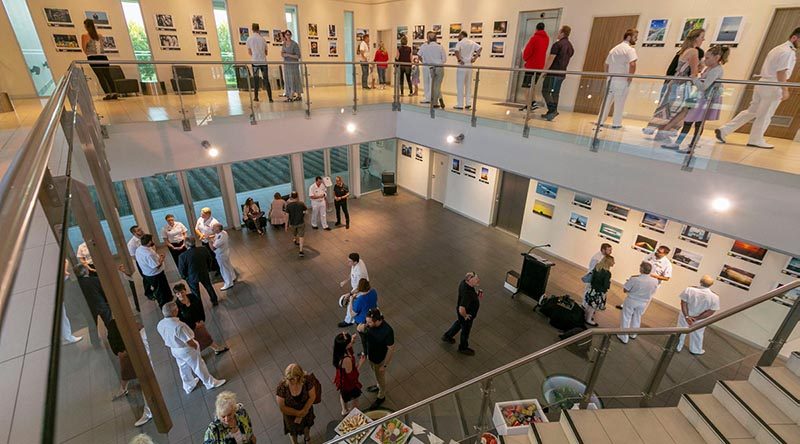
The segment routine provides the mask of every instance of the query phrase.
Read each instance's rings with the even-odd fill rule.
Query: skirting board
[[[414,191],[404,187],[400,185],[397,187],[417,197],[421,198],[425,200],[429,200],[430,199],[426,196],[418,193]]]
[[[471,216],[455,209],[444,204],[443,203],[443,208],[444,208],[466,218],[483,226],[489,227],[491,225],[487,223],[486,223]]]

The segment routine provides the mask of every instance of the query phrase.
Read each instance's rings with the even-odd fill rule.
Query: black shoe
[[[315,230],[319,228],[316,226],[312,226],[312,229],[316,229]]]
[[[366,388],[367,391],[372,393],[376,393],[380,390],[379,389],[377,385],[373,385]]]
[[[270,98],[269,101],[269,103],[273,103],[274,102],[272,98]]]
[[[624,309],[623,308],[623,305],[621,304],[617,305],[614,307],[620,310]]]
[[[259,101],[258,97],[256,97],[252,100],[255,102],[259,102]]]
[[[549,113],[544,116],[544,119],[548,121],[552,121],[559,113],[557,112],[553,112],[555,113]]]
[[[326,231],[330,231],[333,230],[329,227],[325,227],[324,230]]]
[[[464,107],[466,110],[470,110],[472,108],[471,105],[467,105]]]
[[[346,223],[346,229],[349,229],[350,228],[350,224],[348,223]]]
[[[726,143],[726,141],[720,129],[715,129],[715,136],[717,141],[724,144]]]
[[[462,354],[470,356],[474,356],[475,355],[475,351],[473,349],[469,348],[465,348],[463,349],[459,349],[458,352]]]
[[[373,410],[378,408],[385,402],[385,398],[376,398],[376,399],[370,406],[370,410]]]
[[[453,344],[456,342],[454,338],[450,337],[446,336],[448,335],[443,335],[441,338],[442,341],[445,342],[452,344]]]
[[[342,321],[338,323],[338,327],[341,328],[346,328],[356,324],[352,323],[348,323],[344,321]]]
[[[219,302],[217,301],[212,301],[212,306],[216,307],[217,306],[219,305]]]
[[[304,257],[304,252],[302,251],[301,250],[298,254],[299,257]]]
[[[341,222],[337,221],[334,225],[336,226],[340,226],[342,225]]]
[[[440,98],[439,100],[439,104],[442,109],[446,108],[445,107],[445,102]]]
[[[224,353],[228,351],[229,351],[229,347],[225,346],[225,347],[219,350],[215,350],[214,353],[215,355],[219,355]]]

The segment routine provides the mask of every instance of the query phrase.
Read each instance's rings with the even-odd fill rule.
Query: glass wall
[[[224,226],[228,226],[220,185],[219,176],[216,167],[204,167],[185,171],[189,189],[195,214],[199,217],[202,208],[206,207],[210,208],[213,216]]]
[[[310,199],[308,195],[308,190],[310,186],[314,181],[317,176],[325,177],[324,156],[324,150],[319,150],[315,151],[302,153],[304,178],[304,190],[306,194],[306,203],[310,206]]]
[[[222,61],[234,62],[234,56],[227,9],[227,2],[224,0],[213,0],[214,16],[217,27],[217,33],[220,50],[220,54]],[[233,64],[224,65],[224,75],[227,87],[230,89],[236,89],[236,77]]]
[[[130,227],[136,223],[127,194],[122,181],[113,183],[118,202],[120,219],[124,237],[128,235]],[[105,237],[113,255],[117,252],[116,248],[105,214],[102,209],[95,187],[91,185],[88,186],[91,198],[94,203],[98,217],[100,220]],[[70,243],[73,248],[77,248],[78,245],[83,242],[81,232],[73,219],[70,223],[68,232]]]
[[[145,28],[140,6],[138,0],[122,0],[122,6],[124,15],[128,28],[136,60],[147,61],[152,60],[152,54]],[[140,80],[144,82],[153,82],[157,81],[156,71],[154,65],[138,65]]]
[[[381,189],[381,176],[382,172],[396,172],[396,139],[386,139],[382,140],[360,144],[359,150],[360,158],[360,170],[361,194]]]
[[[173,214],[176,220],[182,222],[192,231],[196,221],[189,221],[183,203],[177,177],[175,173],[170,173],[142,178],[142,183],[151,211],[151,215],[157,232],[152,234],[156,237],[160,237],[158,231],[166,224],[165,217],[168,214]]]
[[[274,193],[278,192],[283,196],[290,194],[292,187],[290,156],[281,156],[262,159],[234,163],[231,166],[237,203],[242,218],[241,208],[247,198],[251,197],[257,202],[264,212],[268,212],[270,203],[273,199]]]
[[[38,96],[46,96],[51,94],[55,87],[54,79],[44,54],[41,42],[35,29],[31,15],[25,0],[3,0],[7,14],[35,87]],[[6,51],[10,50],[9,42],[5,42],[4,47]]]
[[[349,154],[347,146],[342,146],[340,147],[335,147],[330,149],[330,157],[331,179],[335,181],[336,176],[342,176],[344,183],[350,187],[349,162]]]

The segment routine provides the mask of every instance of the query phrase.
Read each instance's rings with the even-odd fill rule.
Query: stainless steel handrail
[[[22,252],[42,181],[52,152],[53,141],[59,127],[61,115],[66,99],[72,73],[71,68],[62,78],[29,133],[0,182],[0,220],[5,227],[15,232],[0,237],[0,251],[4,252],[6,259],[0,269],[0,325],[2,325],[9,298],[12,291],[17,271],[21,261]]]
[[[800,280],[796,280],[749,301],[713,315],[688,327],[636,328],[627,329],[613,328],[593,328],[545,347],[533,353],[515,360],[423,400],[401,409],[371,423],[328,441],[324,444],[330,444],[346,440],[383,422],[403,416],[420,407],[455,393],[469,386],[500,375],[518,367],[534,361],[579,342],[596,335],[601,336],[616,334],[659,335],[687,334],[732,316],[744,310],[800,287]]]

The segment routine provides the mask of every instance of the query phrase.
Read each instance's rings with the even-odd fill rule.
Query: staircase
[[[612,444],[661,443],[665,444],[720,443],[742,444],[747,443],[800,443],[800,353],[794,351],[785,366],[755,367],[750,374],[748,380],[718,381],[711,394],[683,394],[677,407],[591,410],[563,410],[559,422],[533,424],[527,435],[505,436],[506,444],[578,444],[585,443]]]

